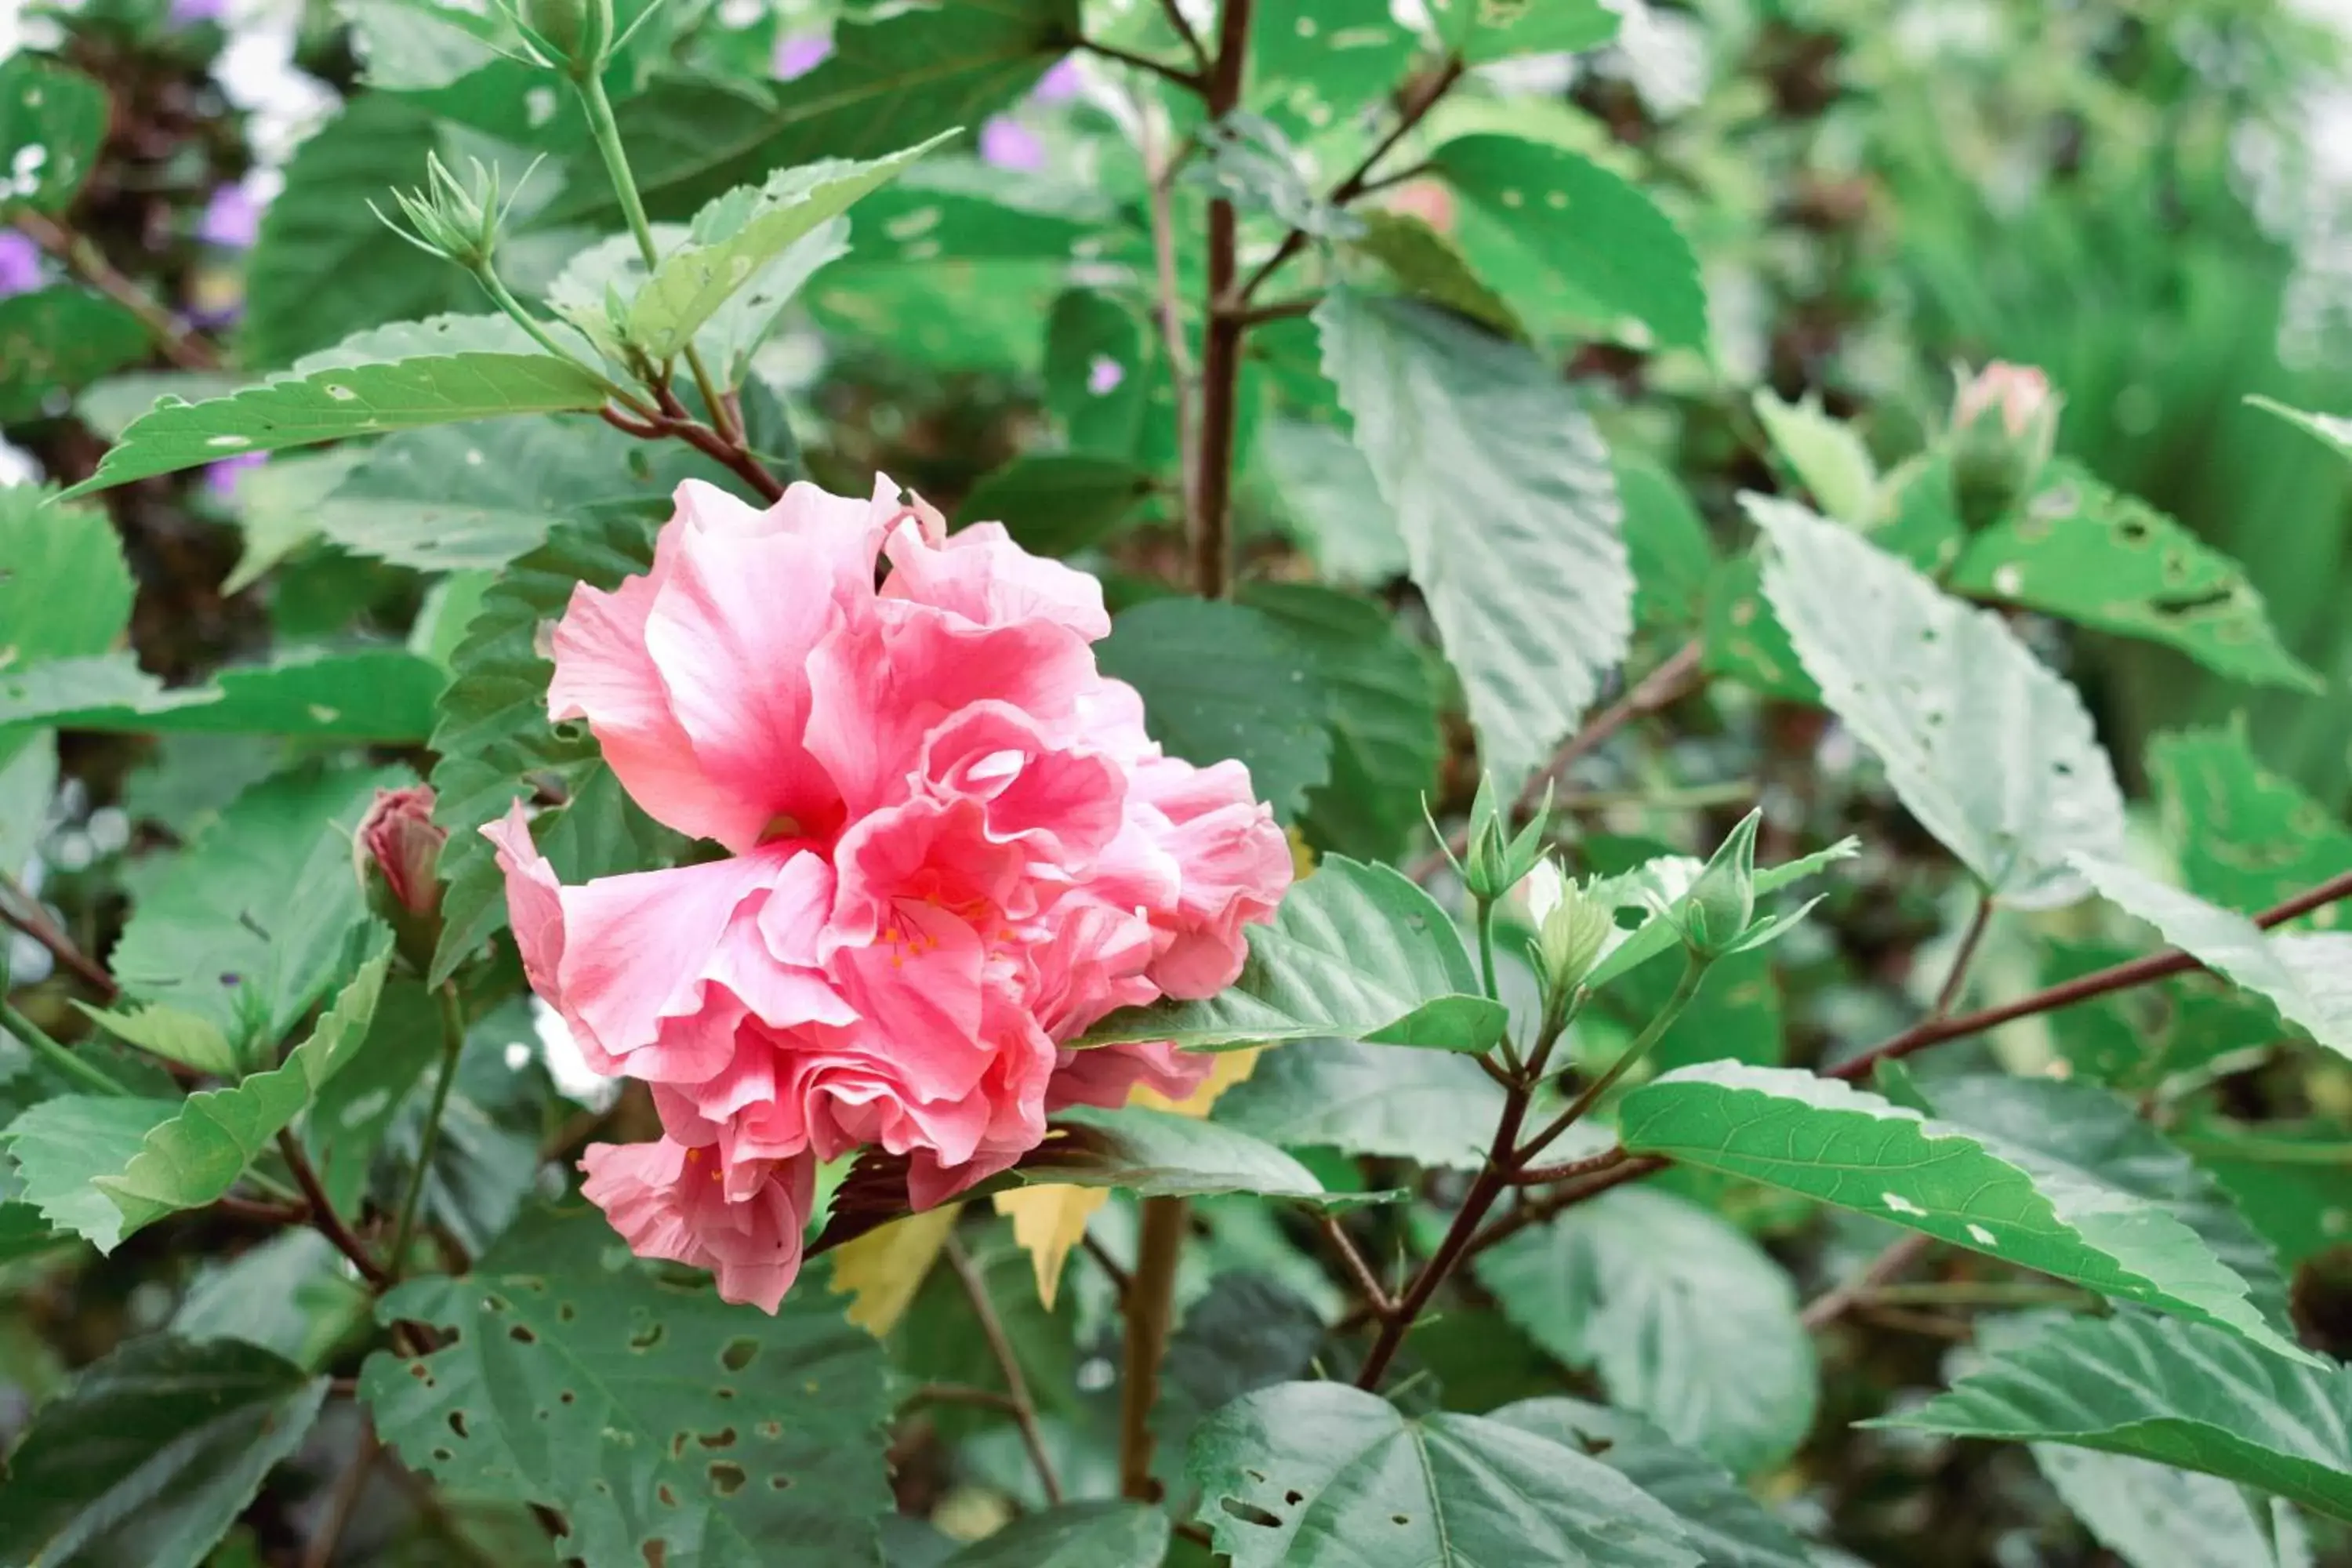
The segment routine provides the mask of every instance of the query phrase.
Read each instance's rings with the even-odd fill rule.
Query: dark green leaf
[[[37,721],[66,729],[113,731],[268,734],[415,744],[430,730],[434,700],[445,680],[438,667],[403,649],[382,647],[338,653],[299,648],[267,665],[223,668],[208,685],[165,689],[124,655],[59,662],[16,677],[0,676],[0,723]]]
[[[1185,1114],[1131,1106],[1117,1110],[1075,1107],[1055,1113],[1052,1125],[1059,1131],[1025,1158],[1015,1173],[1025,1184],[1120,1188],[1146,1196],[1184,1196],[1234,1193],[1294,1199],[1317,1206],[1342,1207],[1387,1198],[1331,1192],[1291,1155],[1237,1129]]]
[[[1062,422],[1072,452],[1110,458],[1128,458],[1138,452],[1152,406],[1150,330],[1139,314],[1116,296],[1091,289],[1070,289],[1056,299],[1048,321],[1043,369],[1047,409]]]
[[[948,1558],[943,1568],[1159,1568],[1167,1551],[1171,1521],[1156,1507],[1118,1500],[1092,1500],[1067,1504],[1024,1517]]]
[[[1089,547],[1118,528],[1156,488],[1150,475],[1123,458],[1077,453],[1022,456],[980,479],[959,509],[960,521],[1000,521],[1024,548],[1041,555],[1063,556]]]
[[[61,213],[71,204],[95,163],[106,133],[110,110],[105,89],[84,74],[21,51],[0,62],[0,166],[8,175],[0,184],[0,213],[20,206],[48,213]]]
[[[2154,736],[2147,747],[2147,764],[2185,881],[2194,893],[2229,909],[2263,909],[2323,881],[2352,862],[2352,833],[2293,782],[2268,770],[2252,752],[2242,722],[2206,729],[2172,731]],[[2328,904],[2310,916],[2312,924],[2325,929],[2341,922],[2343,905]]]
[[[1508,338],[1525,338],[1526,330],[1512,308],[1480,278],[1469,259],[1452,240],[1415,216],[1372,209],[1360,214],[1365,230],[1348,244],[1349,248],[1379,264],[1404,293],[1467,318]]]
[[[1634,614],[1637,624],[1649,630],[1683,631],[1699,622],[1715,559],[1707,527],[1677,480],[1664,468],[1647,459],[1621,452],[1612,457],[1612,468],[1624,510],[1623,532],[1635,580]]]
[[[689,1560],[716,1568],[772,1563],[777,1542],[825,1564],[877,1564],[874,1519],[891,1506],[881,1450],[890,1398],[882,1351],[820,1290],[803,1287],[772,1317],[724,1305],[709,1290],[680,1289],[641,1262],[607,1264],[620,1244],[598,1212],[544,1210],[523,1220],[464,1277],[413,1279],[384,1298],[379,1314],[455,1331],[456,1341],[419,1361],[377,1352],[362,1368],[361,1395],[401,1462],[465,1492],[541,1504],[563,1519],[562,1548],[598,1565]]]
[[[148,355],[148,334],[137,318],[121,305],[75,286],[62,285],[0,299],[0,424],[31,420],[48,413],[53,397],[60,413],[69,401],[63,395]]]
[[[133,1340],[81,1373],[68,1391],[47,1405],[8,1459],[8,1485],[0,1490],[0,1558],[12,1563],[89,1564],[92,1568],[196,1568],[257,1493],[269,1470],[301,1445],[325,1397],[329,1384],[263,1349],[229,1340],[196,1344],[166,1335]]]
[[[304,1368],[316,1370],[352,1331],[368,1321],[372,1299],[340,1252],[315,1229],[289,1229],[206,1271],[192,1288],[171,1320],[170,1331],[188,1340],[233,1340],[260,1346]]]
[[[1189,1306],[1171,1340],[1161,1369],[1162,1392],[1151,1414],[1152,1429],[1161,1443],[1171,1479],[1180,1474],[1183,1449],[1198,1422],[1244,1394],[1306,1376],[1325,1338],[1324,1319],[1315,1306],[1278,1283],[1252,1272],[1224,1270],[1213,1279],[1204,1296]]]
[[[1213,1120],[1289,1148],[1328,1147],[1344,1153],[1406,1158],[1426,1166],[1475,1170],[1483,1161],[1503,1104],[1502,1089],[1475,1063],[1455,1054],[1328,1039],[1301,1039],[1262,1057],[1250,1078],[1229,1089],[1216,1102]]]

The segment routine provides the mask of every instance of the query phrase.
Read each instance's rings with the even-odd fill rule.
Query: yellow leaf
[[[951,1231],[961,1205],[950,1204],[894,1221],[843,1245],[835,1254],[832,1290],[855,1297],[845,1316],[878,1338],[887,1335],[902,1319]]]
[[[1254,1047],[1216,1053],[1210,1075],[1185,1099],[1178,1102],[1139,1082],[1130,1090],[1129,1104],[1204,1119],[1219,1097],[1231,1087],[1249,1078],[1265,1047]]]
[[[1069,1255],[1082,1241],[1090,1217],[1108,1201],[1108,1189],[1055,1184],[1010,1189],[994,1194],[995,1212],[1012,1218],[1013,1240],[1030,1255],[1041,1302],[1050,1312],[1057,1296],[1059,1279]]]
[[[1317,855],[1295,824],[1285,828],[1292,859],[1295,880],[1303,880],[1312,874],[1318,864]]]

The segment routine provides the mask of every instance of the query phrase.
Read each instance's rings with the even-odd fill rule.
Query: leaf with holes
[[[891,1507],[883,1462],[884,1423],[892,1403],[883,1351],[821,1290],[802,1289],[772,1318],[722,1304],[708,1288],[683,1289],[644,1262],[607,1263],[623,1247],[598,1212],[579,1208],[528,1214],[465,1276],[412,1279],[383,1298],[382,1321],[416,1320],[455,1333],[454,1341],[418,1361],[378,1352],[362,1367],[360,1393],[384,1439],[404,1464],[463,1492],[540,1505],[562,1520],[562,1550],[602,1567],[667,1560],[719,1568],[761,1568],[782,1541],[814,1563],[878,1564],[874,1520]]]
[[[1433,6],[1440,37],[1474,65],[1522,55],[1567,53],[1595,48],[1615,38],[1620,25],[1617,11],[1601,0],[1436,0]]]
[[[1206,767],[1233,757],[1248,765],[1253,791],[1286,820],[1300,812],[1308,791],[1328,782],[1332,738],[1325,723],[1326,694],[1280,626],[1255,608],[1227,603],[1171,596],[1144,603],[1116,617],[1110,636],[1097,647],[1102,672],[1132,684],[1143,698],[1147,726],[1169,753]]]
[[[2231,981],[2267,998],[2288,1021],[2308,1030],[2320,1044],[2352,1058],[2352,934],[2339,932],[2270,935],[2244,917],[2152,879],[2119,862],[2076,855],[2073,863],[2100,895],[2157,927],[2167,940]]]
[[[1799,1321],[1795,1289],[1785,1271],[1726,1221],[1675,1195],[1641,1188],[1612,1191],[1508,1238],[1475,1259],[1476,1275],[1510,1320],[1562,1363],[1580,1371],[1596,1368],[1612,1403],[1647,1415],[1672,1439],[1740,1474],[1750,1474],[1784,1460],[1812,1426],[1819,1374],[1809,1333]]]
[[[1664,344],[1704,349],[1708,338],[1706,302],[1696,256],[1675,225],[1635,184],[1563,148],[1506,135],[1477,134],[1449,141],[1433,155],[1433,169],[1479,211],[1498,239],[1486,273],[1524,318],[1541,321],[1571,313],[1609,322],[1621,316],[1637,319]]]
[[[2298,1358],[2305,1353],[2266,1321],[2248,1285],[2172,1208],[2088,1170],[1986,1132],[1931,1119],[1882,1098],[1806,1072],[1717,1061],[1675,1070],[1629,1092],[1620,1105],[1620,1132],[1626,1149],[1757,1182],[1850,1209],[2084,1286],[2103,1295],[2226,1329],[2264,1348]]]
[[[36,419],[55,408],[61,413],[69,401],[64,396],[119,369],[145,358],[148,353],[147,331],[133,313],[111,300],[73,286],[57,286],[0,299],[0,424]]]
[[[2252,752],[2242,720],[2226,725],[2159,733],[2147,744],[2147,766],[2184,880],[2196,894],[2230,909],[2263,909],[2323,882],[2352,863],[2352,832],[2293,782],[2269,770]],[[2330,903],[2308,917],[2313,926],[2332,927],[2345,920],[2341,905]]]
[[[1530,772],[1575,725],[1628,647],[1633,588],[1612,479],[1597,433],[1546,359],[1424,307],[1339,290],[1317,310],[1326,368],[1355,423],[1355,437],[1402,531],[1412,575],[1427,600],[1447,657],[1461,677],[1486,764],[1507,784]]]
[[[1250,953],[1241,976],[1222,994],[1203,1001],[1167,1001],[1116,1013],[1087,1033],[1082,1045],[1170,1039],[1188,1048],[1220,1048],[1330,1036],[1388,1044],[1480,1053],[1490,1047],[1508,1023],[1505,1008],[1479,994],[1479,978],[1453,921],[1426,893],[1393,869],[1332,856],[1290,890],[1270,923],[1247,927]]]
[[[1159,1568],[1169,1547],[1170,1520],[1156,1507],[1121,1500],[1092,1500],[1066,1504],[1027,1515],[946,1560],[940,1568]]]
[[[2340,1364],[2298,1364],[2199,1325],[2129,1316],[2063,1321],[2023,1346],[1999,1353],[1937,1398],[1864,1425],[2011,1441],[2052,1442],[2154,1460],[2271,1492],[2337,1520],[2352,1521],[2352,1372]]]
[[[132,423],[105,457],[97,473],[65,492],[70,497],[243,454],[494,416],[596,410],[605,401],[604,379],[579,363],[551,356],[476,353],[333,368],[269,383],[201,404],[163,405]]]
[[[1489,1412],[1489,1419],[1528,1431],[1598,1459],[1622,1473],[1655,1500],[1672,1510],[1709,1568],[1816,1568],[1817,1561],[1801,1542],[1715,1461],[1674,1444],[1663,1431],[1636,1414],[1563,1397],[1525,1399]]]
[[[2085,884],[2065,861],[2073,851],[2109,854],[2120,847],[2124,824],[2121,794],[2079,693],[2034,658],[1998,616],[1952,598],[1901,561],[1800,506],[1750,495],[1742,499],[1774,546],[1763,575],[1765,594],[1830,709],[1879,756],[1903,805],[2005,903],[2030,910],[2057,907],[2081,899]]]
[[[109,104],[105,89],[88,76],[31,54],[16,52],[0,62],[0,214],[19,206],[56,214],[69,206],[96,162],[108,126]]]
[[[2320,692],[2326,684],[2280,643],[2260,595],[2240,563],[2204,543],[2182,524],[2137,498],[2114,489],[2079,468],[2063,464],[2057,476],[2013,513],[1972,538],[1950,577],[1956,592],[2020,605],[2114,634],[2172,646],[2219,674],[2247,681]]]
[[[1540,1563],[1561,1568],[1696,1568],[1701,1561],[1675,1516],[1621,1474],[1598,1460],[1512,1425],[1446,1411],[1410,1419],[1386,1400],[1339,1383],[1289,1383],[1246,1395],[1201,1423],[1191,1439],[1185,1474],[1202,1494],[1201,1519],[1236,1568],[1352,1568],[1370,1563],[1412,1563],[1423,1568],[1480,1568],[1486,1564]]]
[[[1029,1184],[1119,1188],[1145,1196],[1185,1196],[1241,1193],[1300,1201],[1311,1206],[1334,1209],[1390,1201],[1391,1194],[1333,1193],[1291,1155],[1235,1128],[1176,1112],[1130,1106],[1114,1110],[1076,1106],[1055,1113],[1047,1140],[1024,1158],[1013,1174]]]
[[[47,1404],[8,1458],[8,1486],[0,1489],[0,1559],[14,1563],[137,1563],[142,1568],[196,1568],[253,1500],[271,1468],[303,1445],[331,1384],[259,1347],[229,1340],[199,1343],[161,1335],[131,1340],[79,1373],[68,1389]]]
[[[1249,56],[1243,107],[1265,115],[1287,135],[1303,141],[1337,126],[1390,91],[1405,73],[1419,43],[1412,29],[1396,18],[1387,0],[1319,0],[1314,5],[1287,7],[1262,16],[1249,34]]]

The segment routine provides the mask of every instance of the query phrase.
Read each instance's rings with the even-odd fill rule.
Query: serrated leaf
[[[1533,769],[1576,723],[1599,690],[1601,677],[1622,659],[1630,637],[1633,581],[1618,529],[1620,510],[1603,448],[1575,399],[1542,358],[1418,305],[1366,297],[1337,289],[1318,310],[1326,368],[1355,423],[1355,437],[1402,530],[1411,568],[1464,687],[1486,765],[1507,784]]]
[[[113,646],[128,626],[135,588],[115,530],[102,509],[48,503],[55,491],[37,485],[0,485],[0,673],[14,672],[48,660],[101,655]]]
[[[1331,856],[1287,894],[1271,922],[1248,928],[1250,955],[1235,984],[1207,1001],[1162,1003],[1117,1012],[1089,1031],[1082,1044],[1169,1039],[1189,1048],[1219,1048],[1332,1036],[1380,1044],[1419,1046],[1475,1053],[1489,1048],[1508,1022],[1503,1006],[1478,994],[1478,976],[1453,921],[1426,893],[1392,869]]]
[[[1608,1464],[1672,1511],[1709,1568],[1820,1568],[1820,1563],[1795,1535],[1713,1460],[1673,1444],[1666,1434],[1636,1414],[1562,1397],[1525,1399],[1489,1412],[1489,1419],[1541,1436]]]
[[[2269,770],[2252,752],[2242,721],[2223,726],[2161,733],[2150,740],[2146,759],[2170,840],[2188,886],[2200,896],[2231,909],[2263,909],[2318,884],[2352,862],[2352,832],[2296,784]],[[2330,928],[2344,920],[2340,905],[2329,904],[2309,916],[2312,925]]]
[[[713,201],[695,216],[688,242],[665,253],[628,307],[629,339],[656,362],[669,360],[693,343],[698,331],[743,287],[790,247],[850,208],[939,144],[947,133],[869,162],[835,159],[774,171],[760,185],[740,187]]]
[[[1185,1474],[1202,1491],[1202,1521],[1236,1568],[1351,1568],[1365,1563],[1409,1563],[1427,1568],[1482,1568],[1487,1564],[1538,1562],[1562,1568],[1695,1568],[1701,1563],[1674,1515],[1612,1468],[1548,1439],[1503,1423],[1447,1411],[1409,1419],[1387,1401],[1339,1383],[1289,1383],[1244,1396],[1201,1423],[1191,1441]]]
[[[2030,1450],[2044,1479],[2097,1541],[2134,1568],[2312,1568],[2306,1542],[2299,1554],[2280,1537],[2301,1534],[2288,1505],[2213,1477],[2129,1457],[2051,1444],[2033,1444]]]
[[[52,1226],[84,1237],[103,1253],[111,1251],[124,1234],[124,1215],[113,1202],[92,1184],[96,1175],[121,1171],[141,1152],[146,1133],[180,1111],[179,1100],[71,1094],[47,1098],[24,1111],[0,1131],[21,1180],[21,1198]]]
[[[1325,580],[1346,585],[1376,587],[1405,574],[1408,561],[1402,533],[1365,457],[1342,431],[1322,424],[1286,418],[1269,421],[1259,432],[1255,453],[1292,523],[1305,536],[1300,542]]]
[[[1328,781],[1332,739],[1324,721],[1326,696],[1318,681],[1300,665],[1293,642],[1264,615],[1243,605],[1171,596],[1147,602],[1116,616],[1110,636],[1096,647],[1102,672],[1134,686],[1143,698],[1147,727],[1169,753],[1204,766],[1233,757],[1248,765],[1254,792],[1286,821],[1302,810],[1307,792]]]
[[[903,1318],[953,1228],[961,1205],[948,1204],[879,1226],[841,1246],[833,1254],[831,1289],[854,1298],[845,1310],[847,1320],[879,1338],[888,1335]]]
[[[1637,319],[1661,344],[1705,349],[1707,340],[1706,307],[1696,256],[1672,221],[1639,189],[1609,170],[1561,147],[1506,135],[1477,134],[1449,141],[1433,154],[1433,168],[1481,213],[1502,246],[1486,251],[1486,276],[1525,320],[1542,321],[1566,314],[1612,322],[1619,318]]]
[[[1511,1321],[1558,1359],[1579,1371],[1596,1368],[1612,1403],[1645,1415],[1671,1438],[1743,1475],[1786,1459],[1813,1424],[1818,1372],[1809,1332],[1799,1321],[1795,1289],[1785,1271],[1729,1224],[1678,1197],[1641,1188],[1623,1187],[1512,1237],[1475,1258],[1476,1276]]]
[[[2179,649],[2219,674],[2247,681],[2321,692],[2326,684],[2280,643],[2260,595],[2239,563],[2201,542],[2181,523],[2136,497],[2119,492],[2076,466],[2062,465],[2059,473],[2018,510],[1972,537],[1951,575],[1954,591],[2027,606],[2105,632],[2155,641]]]
[[[302,356],[286,370],[268,376],[268,384],[304,379],[325,370],[400,363],[404,360],[481,353],[529,356],[544,352],[515,321],[502,314],[468,314],[446,312],[414,320],[391,321],[356,331],[328,346]],[[584,353],[590,345],[561,322],[544,323],[547,331],[573,352]]]
[[[1796,650],[1762,593],[1762,564],[1754,555],[1742,555],[1717,563],[1708,581],[1703,615],[1705,643],[1702,668],[1709,675],[1736,680],[1764,695],[1817,706],[1823,702],[1821,689],[1806,672]]]
[[[37,721],[66,729],[108,731],[243,733],[416,744],[430,730],[433,702],[445,679],[436,666],[403,649],[380,647],[339,653],[298,648],[266,665],[223,668],[207,685],[168,689],[139,668],[129,655],[58,661],[15,677],[0,672],[0,724]]]
[[[131,425],[94,474],[65,493],[70,497],[247,452],[275,450],[324,441],[501,416],[595,410],[606,396],[601,376],[571,361],[542,354],[465,353],[319,371],[300,378],[272,382],[203,404],[161,406]]]
[[[17,207],[48,213],[63,212],[72,202],[94,165],[106,132],[110,110],[105,88],[83,73],[26,53],[16,52],[0,63],[0,214]]]
[[[1857,530],[1867,529],[1875,520],[1879,506],[1879,478],[1867,448],[1850,426],[1823,414],[1817,394],[1793,404],[1781,401],[1769,389],[1759,389],[1751,405],[1779,456],[1824,513]]]
[[[1214,1120],[1289,1148],[1328,1147],[1346,1154],[1406,1158],[1425,1166],[1470,1170],[1482,1164],[1502,1108],[1502,1089],[1474,1062],[1453,1053],[1368,1045],[1339,1039],[1303,1039],[1268,1054],[1246,1082],[1234,1088],[1219,1102]]]
[[[197,1568],[259,1490],[269,1470],[302,1445],[327,1394],[329,1383],[258,1347],[228,1340],[198,1344],[168,1335],[131,1340],[80,1373],[68,1391],[47,1404],[9,1458],[9,1485],[0,1490],[0,1560],[28,1563],[139,1563],[143,1568]]]
[[[157,1056],[215,1077],[233,1078],[241,1070],[242,1061],[234,1046],[213,1021],[166,1005],[152,1005],[132,1010],[105,1010],[77,1002],[76,1005],[89,1017],[120,1039]]]
[[[383,1299],[382,1321],[415,1320],[456,1331],[456,1341],[418,1361],[378,1352],[362,1367],[360,1393],[383,1438],[405,1464],[457,1490],[554,1509],[565,1522],[560,1548],[598,1565],[644,1563],[663,1553],[717,1568],[761,1568],[782,1541],[814,1563],[877,1564],[873,1519],[891,1506],[881,1454],[891,1397],[883,1351],[820,1289],[797,1290],[774,1317],[728,1307],[707,1289],[681,1289],[642,1262],[606,1265],[620,1245],[598,1212],[576,1208],[528,1215],[464,1276],[412,1279]]]
[[[1405,294],[1465,316],[1508,338],[1524,339],[1528,332],[1515,311],[1478,274],[1470,260],[1451,238],[1413,215],[1369,209],[1359,215],[1365,228],[1346,247],[1379,264]]]
[[[1716,1062],[1678,1069],[1627,1093],[1620,1105],[1620,1131],[1625,1148],[1759,1182],[1855,1211],[2078,1284],[2111,1298],[2228,1329],[2252,1342],[2295,1358],[2306,1354],[2270,1326],[2250,1297],[2251,1287],[2168,1208],[2085,1170],[1985,1132],[1937,1121],[1841,1082],[1797,1070]]]
[[[2352,1519],[2352,1368],[2290,1363],[2209,1327],[2131,1316],[2062,1321],[2026,1345],[2003,1352],[1933,1400],[1865,1425],[2014,1441],[2053,1442],[2158,1461],[2273,1492],[2336,1520]]]
[[[1339,1208],[1387,1201],[1391,1194],[1333,1193],[1289,1154],[1239,1130],[1183,1114],[1130,1106],[1114,1110],[1076,1106],[1055,1113],[1047,1141],[1024,1158],[1013,1173],[1026,1184],[1119,1188],[1145,1196],[1186,1196],[1236,1193],[1296,1200],[1314,1206]]]
[[[1704,868],[1705,862],[1691,857],[1674,856],[1654,858],[1622,875],[1597,879],[1587,889],[1588,896],[1605,902],[1614,910],[1639,910],[1646,917],[1630,931],[1620,928],[1602,949],[1603,955],[1584,983],[1589,989],[1597,990],[1654,957],[1680,946],[1681,940],[1672,922],[1660,916],[1652,897],[1670,907],[1687,893]],[[1825,848],[1776,866],[1757,869],[1751,882],[1759,900],[1860,853],[1860,840],[1849,837]]]
[[[1098,1500],[1066,1504],[1025,1516],[948,1558],[941,1568],[1160,1568],[1168,1549],[1171,1521],[1156,1507],[1117,1500]]]
[[[0,298],[0,424],[33,420],[49,412],[53,398],[60,413],[69,401],[61,396],[148,356],[147,331],[134,315],[116,302],[72,285],[62,285]]]
[[[1034,553],[1060,557],[1090,547],[1118,528],[1157,488],[1151,474],[1123,458],[1074,452],[1024,455],[979,478],[958,510],[959,521],[1001,521],[1016,542]]]
[[[2309,1031],[2321,1045],[2352,1058],[2352,933],[2270,935],[2243,917],[2157,881],[2119,862],[2077,855],[2072,862],[2100,895],[2157,927],[2168,940],[2229,979],[2266,997],[2287,1020]]]
[[[1797,505],[1750,496],[1742,499],[1774,546],[1763,575],[1765,594],[1830,709],[1879,756],[1903,805],[2005,903],[2028,910],[2057,907],[2081,899],[2084,884],[2065,862],[2071,852],[2112,853],[2120,847],[2123,825],[2121,792],[2078,692],[2035,658],[1999,616],[1950,597],[1898,559]]]

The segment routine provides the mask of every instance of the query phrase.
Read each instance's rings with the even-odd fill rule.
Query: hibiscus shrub
[[[2352,852],[2339,763],[2297,783],[2261,761],[2281,703],[2336,701],[2239,563],[2095,467],[2043,371],[1999,362],[1860,420],[1727,345],[1722,278],[1761,267],[1660,136],[1659,12],[1593,0],[934,0],[905,6],[368,0],[320,8],[94,0],[47,14],[0,67],[0,415],[33,476],[0,492],[0,901],[11,935],[0,1105],[0,1562],[50,1564],[448,1563],[1675,1568],[1852,1563],[2313,1563],[2352,1523],[2352,1397],[2340,1270],[2352,1144]],[[2162,731],[2116,763],[2130,643],[2165,649],[2183,689],[2277,689],[2254,718]],[[2342,419],[2239,408],[2294,464],[2352,455]]]

